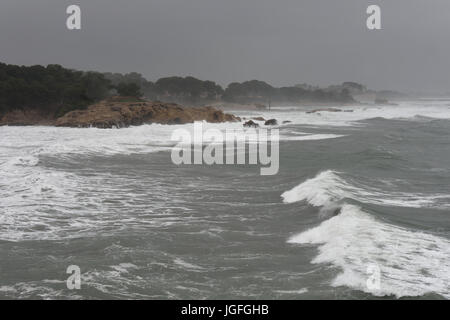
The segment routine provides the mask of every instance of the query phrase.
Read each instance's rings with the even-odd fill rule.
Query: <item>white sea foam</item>
[[[155,226],[167,226],[172,224],[181,223],[181,218],[171,214],[164,214],[172,209],[166,205],[169,192],[162,186],[160,181],[153,180],[151,191],[149,186],[144,186],[155,199],[149,203],[145,203],[150,198],[148,194],[133,194],[128,188],[134,184],[139,188],[139,181],[135,181],[133,176],[117,178],[118,185],[105,183],[111,179],[108,173],[96,173],[95,175],[81,176],[74,173],[59,171],[36,165],[36,161],[28,161],[26,166],[22,160],[13,159],[0,165],[0,240],[12,241],[35,240],[51,240],[68,239],[83,236],[88,237],[103,234],[117,233],[130,228],[135,230]],[[157,218],[153,215],[153,219],[143,219],[143,215],[151,215],[157,210],[161,214]],[[177,195],[172,195],[173,204],[177,204]],[[183,212],[183,208],[179,205],[178,212]],[[133,207],[131,212],[122,209]]]
[[[422,121],[425,119],[433,120],[434,119],[450,119],[450,107],[447,102],[403,102],[396,106],[376,106],[364,105],[346,106],[344,107],[333,105],[321,107],[314,106],[306,107],[275,107],[270,111],[254,111],[248,116],[248,112],[238,112],[239,115],[245,116],[252,117],[261,116],[267,119],[275,118],[283,126],[290,126],[294,124],[299,124],[311,126],[335,126],[340,127],[359,126],[363,125],[361,121],[377,118],[402,120],[411,121]],[[343,112],[338,112],[320,111],[312,113],[307,112],[316,109],[326,109],[330,107],[339,109]],[[282,124],[285,121],[289,121],[289,123]]]
[[[320,173],[315,177],[282,194],[285,203],[305,201],[314,206],[325,208],[340,208],[340,213],[319,225],[289,239],[288,243],[301,244],[319,244],[319,255],[313,259],[312,263],[330,263],[343,270],[332,282],[332,286],[347,286],[377,295],[416,296],[434,292],[450,298],[450,241],[445,238],[392,225],[376,219],[356,206],[341,202],[348,197],[361,202],[408,207],[431,207],[439,196],[429,196],[396,192],[390,192],[349,182],[340,173],[329,170]],[[381,269],[381,285],[378,290],[366,284],[369,278],[368,268],[374,265]]]
[[[97,154],[101,155],[149,153],[170,150],[178,141],[172,141],[172,134],[174,130],[182,128],[193,135],[194,128],[193,124],[177,125],[165,125],[154,124],[120,129],[108,129],[86,128],[82,129],[72,128],[30,127],[0,127],[0,164],[6,162],[10,165],[28,165],[37,163],[39,155],[55,155],[64,156],[74,154]],[[281,131],[280,140],[315,140],[336,138],[341,135],[327,134],[314,134],[304,133],[300,135],[292,135]],[[203,122],[203,131],[214,128],[225,132],[226,129],[243,129],[242,123],[222,123],[216,124]]]
[[[173,262],[177,265],[180,266],[185,269],[192,271],[199,271],[206,270],[202,267],[191,263],[189,263],[185,261],[180,258],[175,258]]]
[[[19,282],[9,286],[0,286],[0,296],[3,300],[4,298],[13,299],[41,299],[45,300],[58,299],[82,299],[82,296],[78,295],[76,291],[72,291],[61,289],[65,287],[65,281],[51,279],[51,280],[34,281],[26,282]]]
[[[137,210],[141,210],[134,201],[134,196],[125,194],[123,190],[115,190],[114,186],[104,185],[103,181],[110,179],[102,174],[82,176],[75,173],[47,168],[39,164],[43,157],[50,157],[59,161],[63,160],[72,161],[73,157],[109,156],[114,155],[145,154],[169,150],[177,143],[171,140],[173,130],[181,128],[193,133],[193,124],[179,125],[165,125],[153,124],[120,129],[71,128],[41,127],[0,127],[0,189],[2,195],[0,199],[0,239],[12,241],[39,239],[59,239],[94,234],[115,221],[121,221],[125,226],[128,218],[116,210],[129,203]],[[305,133],[292,135],[288,133],[281,136],[281,140],[309,140],[326,139],[338,137],[330,134],[311,134]],[[242,123],[203,123],[203,130],[214,128],[224,131],[226,129],[242,129]],[[178,223],[177,217],[163,217],[154,221],[163,225]],[[155,195],[161,193],[161,200],[167,196],[163,187],[155,185],[151,193]],[[136,223],[132,219],[127,221],[131,226]],[[109,201],[119,203],[114,206]],[[92,195],[98,195],[99,201]]]
[[[131,271],[129,270],[134,270],[139,269],[139,267],[131,263],[120,263],[119,265],[115,265],[111,266],[111,270],[112,269],[120,273],[128,273]]]
[[[305,200],[313,206],[325,206],[342,199],[348,196],[350,194],[346,190],[348,186],[339,177],[335,172],[329,170],[320,173],[315,177],[304,182],[292,189],[283,193],[281,196],[285,203],[292,203]]]
[[[290,136],[282,136],[281,135],[280,140],[289,141],[310,141],[321,140],[334,139],[342,137],[346,136],[345,135],[331,134],[304,134],[306,135]]]
[[[302,289],[294,290],[274,290],[275,293],[284,294],[301,295],[309,292],[307,288],[300,288]]]
[[[319,254],[314,258],[313,263],[330,263],[343,270],[332,282],[332,286],[347,286],[376,295],[419,296],[428,293],[437,293],[450,299],[450,241],[444,238],[429,234],[405,229],[379,221],[363,211],[357,206],[344,204],[340,214],[329,219],[318,226],[289,239],[288,243],[299,244],[319,244]],[[376,288],[366,285],[370,275],[368,268],[373,265],[378,266],[381,272],[380,287]]]
[[[331,170],[327,170],[318,174],[316,177],[309,179],[290,190],[285,192],[281,196],[285,203],[292,203],[301,201],[305,201],[314,206],[329,206],[346,198],[351,198],[362,202],[382,205],[406,207],[421,208],[421,207],[444,208],[449,207],[437,201],[438,200],[450,197],[449,195],[442,194],[432,195],[418,194],[388,190],[384,190],[375,187],[361,184],[354,181],[350,183],[337,172]]]

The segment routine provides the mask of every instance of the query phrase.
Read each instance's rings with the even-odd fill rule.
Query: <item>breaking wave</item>
[[[396,191],[383,191],[382,189],[360,184],[354,181],[350,183],[337,172],[331,170],[327,170],[318,174],[317,176],[304,182],[290,190],[285,192],[281,196],[285,203],[292,203],[306,200],[310,204],[317,207],[322,206],[329,206],[346,198],[350,198],[358,201],[380,205],[407,207],[417,208],[426,207],[441,208],[446,205],[438,202],[439,200],[450,198],[450,196],[441,194],[435,195],[416,194]]]
[[[450,241],[434,235],[413,231],[378,221],[355,205],[344,204],[341,210],[340,214],[327,220],[318,226],[289,239],[288,243],[299,244],[319,244],[319,254],[313,259],[312,263],[330,263],[340,268],[342,272],[332,281],[332,286],[346,286],[379,296],[387,295],[404,296],[418,296],[430,293],[437,293],[450,299],[450,281],[449,277],[450,265]],[[380,284],[377,288],[367,285],[373,265],[380,269]]]
[[[450,299],[450,241],[446,238],[390,224],[375,218],[358,206],[342,202],[346,198],[352,198],[362,202],[369,202],[378,204],[416,207],[433,205],[433,197],[419,199],[417,195],[402,193],[385,193],[377,189],[358,186],[349,183],[335,171],[325,171],[281,195],[285,203],[294,203],[300,201],[306,201],[311,205],[324,208],[339,208],[339,213],[317,226],[290,238],[287,243],[306,245],[310,244],[319,245],[319,253],[311,262],[315,264],[329,263],[342,270],[330,285],[335,286],[346,286],[378,296],[393,295],[397,297],[410,296],[419,296],[430,293],[436,293]],[[368,283],[375,267],[380,273],[379,286],[370,286]]]

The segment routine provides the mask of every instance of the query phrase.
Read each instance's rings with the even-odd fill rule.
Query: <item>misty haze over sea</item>
[[[449,94],[448,77],[450,70],[448,55],[450,48],[448,37],[450,3],[446,0],[434,0],[432,4],[422,0],[381,1],[382,30],[371,31],[366,28],[367,8],[374,1],[362,0],[331,1],[327,0],[232,0],[228,1],[210,0],[130,0],[125,7],[122,0],[77,1],[82,11],[82,30],[69,32],[66,27],[66,10],[68,3],[55,0],[3,0],[0,9],[0,42],[2,46],[1,61],[16,65],[57,64],[74,69],[125,73],[136,71],[153,81],[163,77],[178,75],[214,80],[225,87],[228,83],[259,79],[278,87],[302,83],[307,83],[324,87],[345,81],[354,81],[376,90],[393,90],[409,93]]]

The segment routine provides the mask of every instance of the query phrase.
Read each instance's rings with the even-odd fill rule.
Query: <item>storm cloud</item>
[[[392,1],[340,0],[84,0],[72,1],[50,0],[2,0],[0,4],[0,62],[24,65],[57,63],[67,67],[85,70],[120,72],[140,72],[150,80],[173,75],[190,75],[203,79],[213,80],[223,85],[236,81],[259,79],[277,86],[307,82],[316,85],[326,85],[348,81],[357,81],[375,89],[394,89],[409,92],[450,92],[450,40],[450,2],[446,0],[400,0]],[[66,28],[66,7],[72,4],[80,5],[82,12],[82,30],[72,32]],[[366,7],[371,4],[380,5],[382,14],[382,30],[369,31],[366,27]]]

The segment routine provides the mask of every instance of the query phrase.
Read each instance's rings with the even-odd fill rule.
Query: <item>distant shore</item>
[[[210,105],[215,108],[225,111],[231,111],[248,110],[252,110],[267,111],[274,107],[318,107],[337,106],[341,106],[343,107],[348,106],[352,106],[365,105],[368,103],[354,102],[349,103],[335,102],[327,102],[307,101],[302,102],[290,103],[277,103],[270,106],[266,104],[261,104],[257,103],[253,104],[252,103],[246,104],[233,103],[219,102],[211,104]]]

